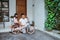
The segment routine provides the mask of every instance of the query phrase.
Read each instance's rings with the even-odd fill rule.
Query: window
[[[0,0],[0,22],[8,22],[9,20],[9,0]]]

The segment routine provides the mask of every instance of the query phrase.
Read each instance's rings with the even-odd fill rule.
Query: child
[[[21,27],[21,31],[24,33],[26,33],[26,28],[29,24],[28,25],[28,20],[24,14],[21,14],[21,19],[20,17],[19,22]]]
[[[14,25],[10,28],[12,28],[12,32],[16,34],[17,30],[15,29],[19,27],[18,18],[17,12],[16,14],[15,12],[14,19]]]
[[[18,24],[18,17],[17,13],[15,13],[14,18],[14,24]]]

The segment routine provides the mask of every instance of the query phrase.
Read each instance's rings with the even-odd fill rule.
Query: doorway
[[[20,18],[22,13],[26,15],[27,15],[27,0],[16,0],[16,12],[18,15],[18,21]]]

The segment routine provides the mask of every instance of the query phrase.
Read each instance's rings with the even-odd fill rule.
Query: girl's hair
[[[15,12],[14,17],[17,17],[15,16],[19,14],[16,13]]]

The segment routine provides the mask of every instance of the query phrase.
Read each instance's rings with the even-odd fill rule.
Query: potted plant
[[[13,20],[14,16],[10,16],[11,20],[11,26],[13,24]]]

